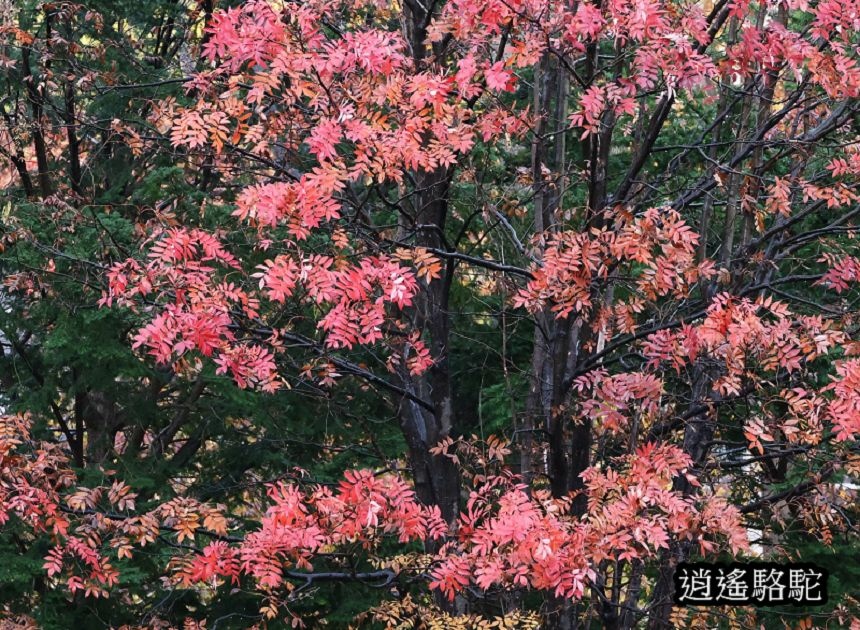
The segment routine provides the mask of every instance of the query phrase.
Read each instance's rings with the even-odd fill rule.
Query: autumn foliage
[[[200,203],[176,213],[181,197],[135,208],[128,248],[104,237],[97,260],[83,261],[62,250],[91,213],[80,163],[98,159],[98,144],[75,131],[74,90],[108,81],[109,74],[73,81],[79,51],[50,27],[104,29],[103,16],[70,3],[39,4],[46,45],[38,83],[30,68],[36,37],[19,24],[0,31],[22,53],[0,59],[30,83],[30,131],[1,130],[10,188],[17,177],[27,202],[51,212],[48,236],[11,218],[1,248],[31,244],[48,259],[34,269],[4,269],[10,311],[50,301],[68,276],[85,286],[86,305],[131,321],[122,340],[144,372],[110,379],[141,382],[158,408],[179,383],[195,383],[165,421],[151,425],[127,418],[98,433],[85,420],[110,405],[85,386],[51,397],[44,419],[10,399],[0,422],[0,522],[23,528],[25,541],[46,540],[45,579],[77,600],[121,594],[125,567],[157,548],[164,561],[150,580],[214,602],[243,590],[255,595],[255,624],[311,624],[314,595],[323,583],[359,583],[383,594],[353,621],[390,627],[670,627],[721,622],[717,612],[672,607],[672,570],[682,561],[800,557],[799,536],[823,546],[856,545],[856,479],[860,472],[860,343],[857,325],[858,114],[860,5],[849,0],[759,2],[468,0],[420,3],[249,0],[220,8],[201,2],[190,18],[175,96],[147,98],[136,123],[118,117],[109,125],[143,170],[159,155],[202,195]],[[397,452],[368,466],[324,474],[285,465],[274,480],[245,466],[220,498],[195,496],[194,486],[223,446],[205,435],[211,421],[204,408],[197,427],[188,417],[213,392],[236,387],[253,396],[342,400],[350,439],[322,445],[334,452],[380,448],[359,401],[369,400],[398,436]],[[68,77],[61,149],[49,156],[44,145],[54,77],[49,43],[63,46]],[[158,488],[134,488],[122,471],[150,458],[169,470]],[[45,386],[20,328],[2,330],[4,346]],[[222,418],[210,413],[251,445],[278,432],[254,432],[255,416]],[[815,623],[845,625],[856,602],[849,597],[819,612]],[[483,400],[504,390],[500,422],[485,432]],[[748,608],[725,623],[775,623]],[[76,176],[60,185],[48,166],[67,163]],[[472,365],[484,345],[498,366]],[[204,608],[183,622],[190,628],[209,618]],[[472,369],[488,376],[468,391]]]

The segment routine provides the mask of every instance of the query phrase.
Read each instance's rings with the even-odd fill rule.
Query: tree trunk
[[[446,521],[453,524],[459,512],[459,474],[449,458],[431,455],[428,450],[451,434],[452,429],[456,424],[449,356],[450,348],[450,317],[448,309],[449,293],[454,271],[454,261],[449,261],[445,274],[432,281],[416,297],[413,315],[418,329],[425,331],[434,364],[425,374],[415,377],[404,374],[404,387],[419,398],[432,404],[432,412],[411,401],[404,401],[400,412],[401,426],[408,445],[418,496],[424,503],[438,505]],[[414,196],[411,215],[416,225],[401,224],[401,238],[405,240],[411,236],[418,246],[437,249],[444,248],[444,230],[448,207],[449,173],[441,169],[435,172],[416,175],[417,190]]]

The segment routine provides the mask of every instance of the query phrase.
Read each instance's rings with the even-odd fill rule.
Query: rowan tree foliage
[[[28,2],[2,5],[0,158],[3,168],[3,416],[0,422],[0,537],[4,556],[18,558],[3,583],[5,623],[49,627],[475,627],[843,627],[858,623],[846,555],[857,559],[855,482],[860,470],[860,344],[857,315],[860,262],[854,244],[860,170],[860,6],[850,0],[753,2],[490,0],[164,2]],[[835,572],[830,604],[809,610],[684,608],[673,605],[673,573],[680,561],[741,559],[800,560],[812,557]]]

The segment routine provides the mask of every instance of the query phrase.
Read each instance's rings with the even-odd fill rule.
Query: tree
[[[152,366],[131,378],[147,392],[193,383],[167,420],[145,423],[84,421],[87,409],[104,412],[101,392],[65,395],[47,407],[64,440],[34,439],[28,415],[9,415],[4,422],[4,513],[53,539],[45,569],[72,592],[106,596],[122,577],[110,559],[133,557],[135,547],[160,542],[173,550],[173,578],[206,601],[228,602],[230,584],[258,592],[266,618],[308,619],[302,600],[322,583],[358,581],[398,592],[364,617],[391,625],[419,616],[468,625],[504,613],[512,624],[661,628],[691,622],[693,612],[672,608],[672,575],[679,561],[745,552],[750,527],[776,556],[799,527],[821,536],[823,545],[855,530],[850,480],[859,472],[855,438],[860,430],[855,305],[859,263],[851,248],[857,204],[857,10],[850,2],[788,3],[557,2],[337,3],[250,2],[218,11],[203,2],[200,41],[168,45],[192,59],[191,44],[202,54],[196,73],[181,67],[184,95],[148,103],[136,121],[111,126],[135,155],[163,156],[165,134],[175,149],[165,167],[142,162],[118,196],[149,188],[150,216],[126,219],[141,252],[114,240],[102,264],[51,246],[81,282],[80,265],[96,264],[102,311],[134,322],[129,345]],[[203,394],[232,397],[217,376],[226,374],[240,390],[263,390],[226,407],[268,396],[291,401],[308,392],[395,415],[406,454],[401,459],[378,447],[373,432],[349,427],[347,443],[377,450],[385,473],[353,470],[333,487],[282,475],[264,491],[214,492],[181,487],[182,469],[204,481],[225,454],[195,407]],[[24,195],[55,204],[44,136],[51,58],[38,84],[29,68],[33,34],[12,26],[27,89],[37,183],[20,142],[5,151]],[[171,465],[135,511],[133,489],[117,478],[84,488],[76,468],[165,458]],[[73,106],[64,100],[69,191],[84,194]],[[179,216],[156,200],[167,179],[194,202]],[[33,278],[58,272],[53,258],[33,277],[16,272],[14,287],[31,291],[12,308],[33,302]],[[31,335],[10,327],[4,343],[23,362]],[[508,433],[511,443],[486,435],[483,401],[492,400],[493,431]],[[56,6],[43,4],[42,27],[50,43]],[[842,625],[849,614],[842,603],[820,615]],[[8,240],[40,245],[41,236],[20,229]],[[260,426],[256,403],[247,420],[228,419],[236,428]],[[59,15],[70,18],[98,19],[70,4]],[[65,419],[70,409],[83,420],[73,430]]]

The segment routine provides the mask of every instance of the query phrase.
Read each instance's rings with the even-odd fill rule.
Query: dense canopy
[[[860,474],[860,256],[856,244],[860,194],[860,5],[856,0],[400,0],[221,0],[97,0],[82,2],[0,1],[0,243],[0,626],[12,628],[487,628],[860,627],[857,479]],[[680,562],[809,562],[828,571],[828,602],[815,606],[689,606],[676,603],[674,577]]]

